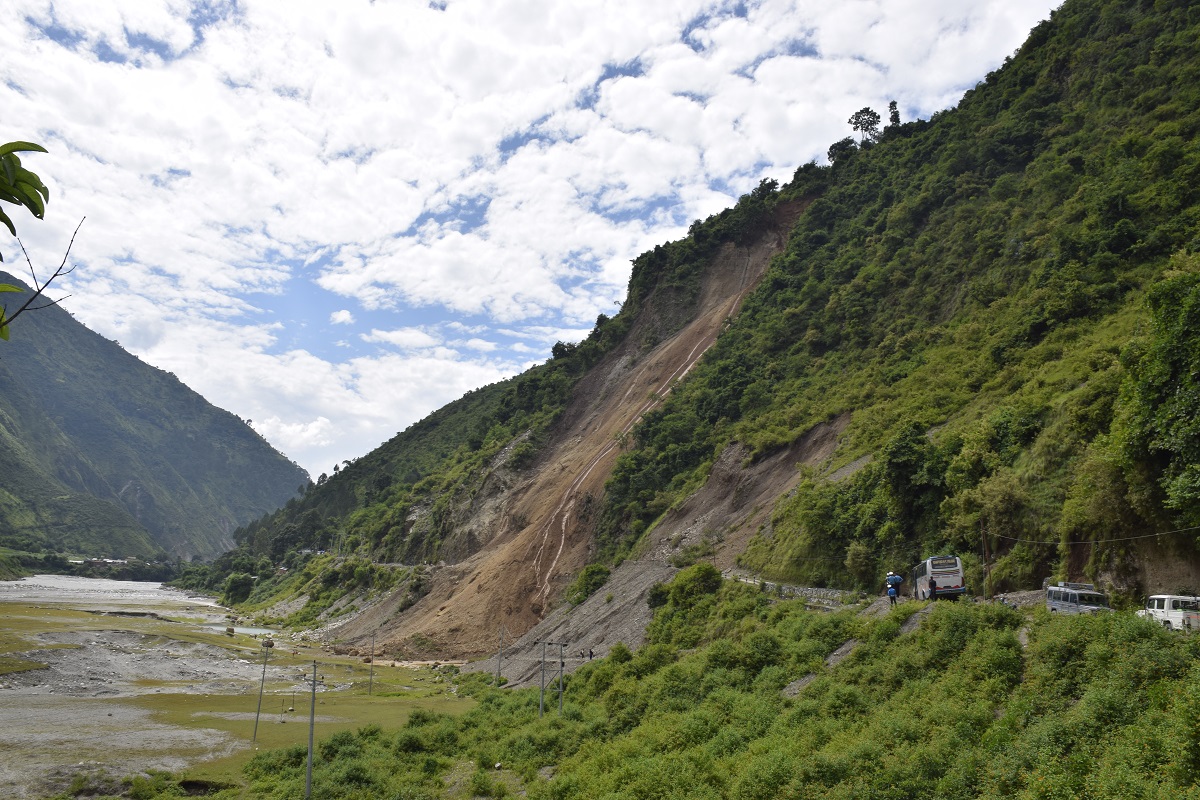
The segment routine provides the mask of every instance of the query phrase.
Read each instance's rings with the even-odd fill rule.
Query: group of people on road
[[[895,574],[894,572],[889,571],[885,578],[885,590],[891,606],[896,606],[899,594],[898,587],[903,581],[903,576]],[[928,598],[932,600],[937,600],[937,582],[931,575],[928,581]]]
[[[894,573],[889,571],[885,579],[886,592],[891,606],[895,606],[898,598],[898,586],[903,582],[903,577]]]

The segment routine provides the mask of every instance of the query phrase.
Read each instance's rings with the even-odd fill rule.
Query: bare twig
[[[42,298],[45,290],[58,277],[69,274],[74,270],[75,266],[67,267],[67,262],[77,234],[86,217],[84,217],[77,226],[73,234],[60,264],[49,278],[43,283],[39,282],[30,257],[25,248],[23,243],[18,237],[18,242],[24,255],[32,276],[34,288],[33,293],[17,311],[10,316],[4,316],[4,326],[9,325],[26,310],[34,311],[58,305],[65,297],[36,306],[31,306],[38,298]]]

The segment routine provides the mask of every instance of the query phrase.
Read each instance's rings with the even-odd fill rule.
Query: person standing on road
[[[928,589],[929,593],[928,596],[930,600],[937,600],[937,584],[935,579],[931,576],[928,582]]]
[[[887,594],[889,599],[890,606],[894,607],[897,603],[897,595],[898,593],[895,585],[888,584]]]

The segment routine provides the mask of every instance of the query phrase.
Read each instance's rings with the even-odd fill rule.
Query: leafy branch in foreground
[[[33,291],[21,306],[11,316],[7,316],[7,308],[0,305],[0,340],[9,340],[9,325],[24,312],[44,309],[58,304],[63,298],[52,300],[36,306],[31,305],[40,298],[44,298],[44,291],[56,279],[73,271],[74,267],[67,267],[67,260],[79,229],[83,225],[84,217],[75,229],[61,262],[52,274],[43,282],[39,281],[29,256],[22,243],[18,240],[29,267],[33,283]],[[0,284],[0,293],[23,292],[23,288],[10,284]]]
[[[49,152],[43,147],[34,143],[22,141],[15,141],[0,145],[0,200],[26,207],[35,218],[44,219],[45,204],[49,199],[49,190],[36,174],[22,167],[17,152]],[[0,206],[0,219],[14,237],[17,235],[15,225],[4,209]],[[4,259],[0,253],[0,263]]]

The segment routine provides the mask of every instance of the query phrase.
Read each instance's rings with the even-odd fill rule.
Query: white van
[[[1188,631],[1200,629],[1200,598],[1194,596],[1176,595],[1155,595],[1147,598],[1145,607],[1136,612],[1138,615],[1157,621],[1170,630],[1183,630]]]
[[[1107,597],[1092,584],[1086,583],[1060,582],[1046,587],[1046,606],[1052,612],[1070,614],[1087,614],[1110,610]]]

